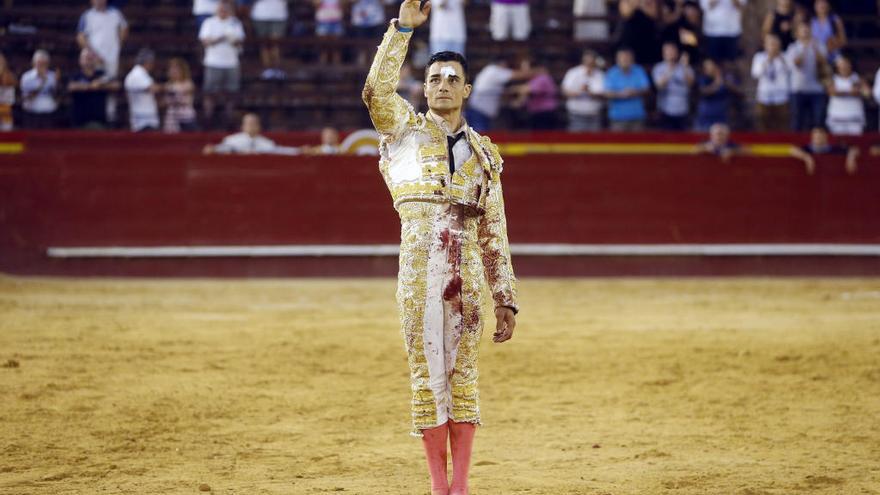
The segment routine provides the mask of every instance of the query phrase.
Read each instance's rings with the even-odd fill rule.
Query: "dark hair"
[[[462,67],[464,74],[464,82],[469,82],[468,71],[468,65],[467,61],[463,55],[459,53],[451,51],[440,51],[432,55],[425,67],[425,78],[427,78],[430,67],[437,62],[458,62]]]

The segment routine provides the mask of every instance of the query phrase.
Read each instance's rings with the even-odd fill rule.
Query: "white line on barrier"
[[[535,244],[511,244],[511,254],[525,256],[810,256],[880,256],[880,245],[875,244],[560,244],[539,243]],[[51,247],[47,249],[48,256],[54,258],[140,258],[193,257],[291,257],[396,256],[400,247],[392,244],[371,244],[367,245],[283,245],[261,246],[189,246],[93,247]]]

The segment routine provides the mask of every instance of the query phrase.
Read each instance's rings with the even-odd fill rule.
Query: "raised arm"
[[[398,137],[408,124],[415,119],[415,113],[411,105],[396,92],[399,81],[401,68],[407,54],[408,46],[413,30],[427,20],[431,2],[427,2],[424,8],[420,10],[419,0],[406,0],[401,4],[399,19],[392,20],[376,53],[365,83],[362,96],[376,130],[385,137],[393,140]]]

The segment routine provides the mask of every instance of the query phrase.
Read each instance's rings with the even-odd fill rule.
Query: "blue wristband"
[[[396,28],[398,32],[402,33],[406,33],[413,32],[413,28],[408,28],[402,27],[398,24],[400,23],[396,23]]]

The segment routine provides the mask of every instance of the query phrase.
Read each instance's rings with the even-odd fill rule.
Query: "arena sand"
[[[397,325],[393,280],[168,281],[27,279],[0,277],[0,494],[194,494],[201,488],[222,494],[425,494],[428,486],[419,440],[408,436],[408,382],[403,345]],[[521,280],[522,312],[514,341],[498,345],[485,332],[481,358],[483,427],[478,432],[472,476],[472,494],[880,494],[880,280],[827,279],[567,280]]]

